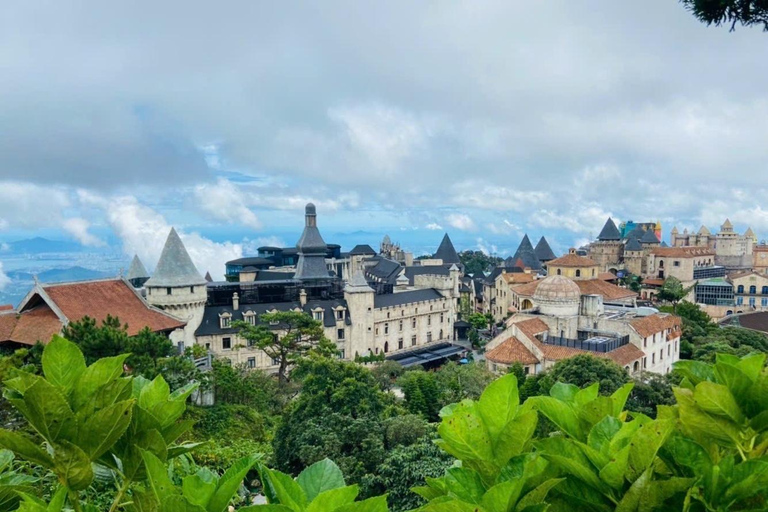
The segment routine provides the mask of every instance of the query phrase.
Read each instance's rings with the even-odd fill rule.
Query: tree
[[[763,25],[763,30],[768,31],[768,2],[764,0],[681,0],[682,4],[697,18],[708,25],[713,24],[717,26],[730,24],[730,31],[735,30],[735,26],[740,23],[742,26]]]
[[[668,277],[664,282],[659,291],[656,297],[660,300],[672,303],[673,307],[673,312],[676,312],[677,303],[687,296],[694,287],[695,284],[689,287],[684,287],[678,279],[674,277]]]
[[[489,319],[484,315],[480,313],[473,313],[467,317],[467,322],[471,324],[472,327],[478,330],[487,329],[489,324]]]
[[[288,382],[288,369],[297,363],[297,361],[313,352],[332,354],[336,352],[336,347],[325,337],[322,324],[306,313],[293,311],[283,311],[260,315],[260,324],[254,325],[241,321],[233,323],[233,327],[239,329],[239,336],[246,340],[248,345],[262,350],[277,363],[279,380],[281,384]],[[274,330],[268,326],[275,326]]]
[[[435,376],[440,393],[440,407],[468,398],[477,399],[483,391],[496,377],[492,372],[488,370],[484,362],[474,362],[466,364],[460,364],[452,361],[442,366],[435,371]]]
[[[96,360],[106,357],[113,357],[127,352],[128,338],[127,325],[122,325],[117,317],[108,315],[99,327],[95,319],[85,316],[80,321],[71,322],[62,329],[62,336],[77,344],[80,348],[88,364],[93,364]]]
[[[466,274],[470,274],[477,277],[481,273],[489,271],[503,262],[503,259],[495,256],[491,256],[479,251],[466,250],[458,253],[460,260],[464,267]]]
[[[419,369],[406,372],[398,379],[397,384],[402,389],[405,399],[405,404],[408,411],[414,414],[421,414],[429,421],[436,421],[441,407],[441,394],[436,377],[434,372],[427,372]]]
[[[405,370],[401,364],[396,361],[390,360],[385,360],[372,369],[371,371],[383,391],[388,391],[394,384],[397,378],[403,374]]]
[[[659,405],[668,406],[676,403],[669,375],[661,375],[650,373],[642,379],[636,379],[626,405],[627,410],[644,414],[654,419],[657,414],[657,408]]]
[[[572,384],[580,388],[584,388],[594,383],[599,383],[601,393],[611,394],[631,380],[625,370],[609,359],[598,358],[588,354],[581,354],[558,362],[547,374],[549,382],[544,381],[541,385],[541,394],[547,394],[550,386],[557,382]]]

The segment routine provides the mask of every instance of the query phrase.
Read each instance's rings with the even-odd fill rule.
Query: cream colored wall
[[[450,298],[441,299],[379,309],[374,309],[373,330],[373,353],[382,353],[387,343],[388,353],[398,352],[399,348],[398,339],[403,338],[403,350],[407,350],[430,343],[427,339],[430,332],[432,342],[451,340],[453,336],[453,325],[455,321],[455,310],[452,306],[454,301]],[[412,345],[412,340],[415,335],[416,343]],[[400,325],[401,321],[403,326],[401,331]],[[443,336],[439,337],[442,329]]]
[[[547,266],[548,275],[560,275],[571,278],[573,280],[585,280],[597,278],[599,271],[599,266],[574,267]]]
[[[195,332],[202,321],[204,313],[204,308],[207,298],[206,285],[195,285],[197,286],[171,287],[171,294],[167,294],[167,287],[155,287],[147,288],[146,299],[148,303],[161,309],[173,316],[186,323],[184,328],[173,331],[169,337],[174,344],[183,343],[185,347],[191,347],[195,342]]]

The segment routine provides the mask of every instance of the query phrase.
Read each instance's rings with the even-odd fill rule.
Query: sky
[[[717,228],[727,216],[742,231],[750,225],[761,239],[768,231],[766,172],[768,150],[768,35],[755,28],[727,29],[702,25],[674,0],[623,2],[552,0],[537,2],[511,0],[344,2],[179,1],[79,2],[8,0],[0,8],[0,241],[36,236],[76,240],[88,248],[115,246],[127,256],[138,253],[149,269],[155,265],[169,228],[176,225],[200,271],[221,275],[224,261],[253,252],[258,245],[293,245],[300,233],[304,203],[314,201],[325,240],[350,248],[355,242],[376,244],[386,232],[416,254],[433,251],[447,231],[458,247],[508,255],[526,232],[535,240],[545,234],[558,253],[594,238],[609,215],[620,220],[661,220],[666,229]]]

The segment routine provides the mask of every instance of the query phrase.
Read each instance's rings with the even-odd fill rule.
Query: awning
[[[447,358],[465,351],[466,347],[459,345],[454,345],[450,343],[441,343],[424,347],[392,355],[385,359],[395,361],[406,367],[423,364],[429,362]]]

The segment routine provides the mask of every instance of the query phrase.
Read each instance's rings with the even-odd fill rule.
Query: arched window
[[[763,286],[762,289],[762,294],[764,295],[768,295],[768,286]]]
[[[639,370],[639,362],[635,360],[633,368],[634,372],[640,371]]]
[[[575,272],[575,276],[578,277],[582,276],[581,275],[581,270],[579,269],[578,268]]]
[[[743,285],[739,285],[737,288],[737,293],[743,294],[744,292],[744,287]]]
[[[592,274],[593,278],[595,275],[595,271],[596,273],[595,269],[592,269]]]
[[[442,340],[443,338],[443,330],[441,329],[439,333],[439,339]]]
[[[557,275],[561,275],[562,271],[561,273],[561,269],[558,268],[557,271]]]
[[[750,286],[749,293],[751,294],[755,294],[756,292],[756,287],[757,286],[754,285]]]
[[[384,352],[387,353],[389,348],[388,346],[388,342],[389,341],[385,342],[384,347]]]

